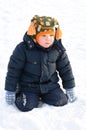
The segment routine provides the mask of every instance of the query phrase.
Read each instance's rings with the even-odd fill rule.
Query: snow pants
[[[41,94],[37,93],[25,92],[21,92],[17,94],[15,103],[18,109],[24,112],[27,111],[29,111],[33,109],[33,108],[37,108],[39,104],[40,98],[41,100],[41,101],[50,105],[58,106],[62,106],[68,103],[68,99],[66,95],[61,89],[62,88],[56,88],[53,90],[48,92],[48,93],[43,94],[39,93]]]

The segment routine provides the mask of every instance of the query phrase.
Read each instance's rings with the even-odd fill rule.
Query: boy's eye
[[[55,36],[51,34],[50,36]]]
[[[51,37],[55,35],[50,34],[49,36]],[[42,35],[44,37],[48,37],[46,35]]]
[[[42,35],[44,37],[47,35]]]

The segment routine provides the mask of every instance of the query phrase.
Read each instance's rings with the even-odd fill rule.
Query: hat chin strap
[[[34,24],[31,23],[28,29],[27,34],[30,35],[36,35],[36,32]]]
[[[56,40],[58,40],[62,38],[62,31],[59,26],[56,31],[56,36],[55,34]]]

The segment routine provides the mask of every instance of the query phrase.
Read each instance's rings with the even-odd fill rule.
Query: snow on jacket
[[[19,90],[22,91],[34,91],[34,92],[39,90],[43,93],[48,92],[48,90],[54,89],[56,87],[59,80],[59,76],[61,77],[62,81],[63,88],[65,88],[66,89],[75,87],[74,77],[72,71],[71,67],[66,51],[61,42],[61,40],[57,41],[56,39],[53,44],[50,48],[46,49],[40,46],[36,43],[26,34],[25,35],[23,41],[17,45],[10,58],[10,60],[8,66],[8,70],[6,78],[5,86],[5,90],[14,91],[16,91],[17,87],[19,87]]]

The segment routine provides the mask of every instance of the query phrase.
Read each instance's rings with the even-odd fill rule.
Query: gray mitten
[[[71,103],[75,101],[76,99],[75,93],[73,88],[69,89],[66,89],[66,93],[68,97],[69,102]]]
[[[15,100],[15,92],[7,91],[6,92],[6,97],[5,95],[6,101],[9,105],[10,105],[14,104]]]

